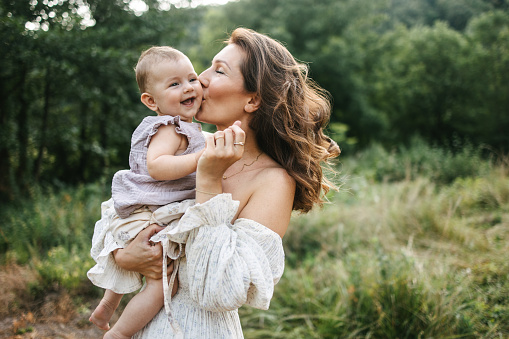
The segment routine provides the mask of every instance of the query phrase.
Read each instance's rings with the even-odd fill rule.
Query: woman
[[[287,230],[292,210],[307,212],[315,205],[323,202],[321,194],[326,193],[332,185],[323,177],[321,165],[329,159],[339,155],[339,147],[322,133],[330,114],[330,105],[323,91],[307,78],[307,67],[296,62],[286,48],[274,40],[248,29],[239,28],[233,32],[226,47],[215,56],[210,67],[199,76],[204,94],[202,106],[196,117],[200,121],[216,125],[218,131],[208,138],[205,151],[198,161],[196,189],[196,205],[188,209],[177,226],[188,233],[185,254],[180,260],[178,292],[171,301],[171,314],[178,326],[173,328],[163,309],[135,338],[172,338],[183,332],[185,338],[240,338],[242,334],[237,309],[244,304],[263,309],[268,309],[274,287],[283,273],[284,257],[281,239]],[[161,246],[150,246],[149,238],[161,229],[152,225],[140,234],[126,249],[120,250],[115,254],[115,260],[120,267],[152,277],[161,277]]]

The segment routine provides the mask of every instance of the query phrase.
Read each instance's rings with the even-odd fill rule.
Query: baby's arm
[[[178,151],[184,151],[187,147],[187,141],[186,137],[177,133],[174,125],[167,125],[158,127],[158,132],[152,138],[148,147],[147,158],[147,164],[149,175],[156,180],[173,180],[181,178],[196,171],[197,165],[197,161],[202,152],[188,154],[180,156],[176,156]]]

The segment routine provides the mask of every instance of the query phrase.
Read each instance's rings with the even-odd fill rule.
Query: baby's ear
[[[247,103],[244,108],[245,111],[249,113],[255,112],[259,107],[261,103],[261,99],[259,95],[255,93],[254,93]]]
[[[157,103],[156,102],[153,96],[148,93],[143,93],[141,96],[141,102],[151,110],[153,111],[157,111],[158,109]]]

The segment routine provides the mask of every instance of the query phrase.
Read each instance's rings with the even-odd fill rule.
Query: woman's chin
[[[200,113],[198,112],[195,116],[194,118],[195,120],[203,123],[207,123]]]
[[[210,115],[205,112],[200,108],[200,110],[196,113],[195,117],[195,121],[196,120],[203,123],[214,124],[214,122],[209,119]]]

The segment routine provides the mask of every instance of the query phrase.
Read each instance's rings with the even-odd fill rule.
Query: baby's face
[[[152,78],[150,82],[150,91],[158,107],[157,111],[158,115],[170,115],[174,116],[179,115],[183,121],[191,122],[193,117],[195,116],[199,109],[202,101],[203,93],[201,85],[190,61],[188,58],[182,58],[176,61],[165,60],[154,67]]]

